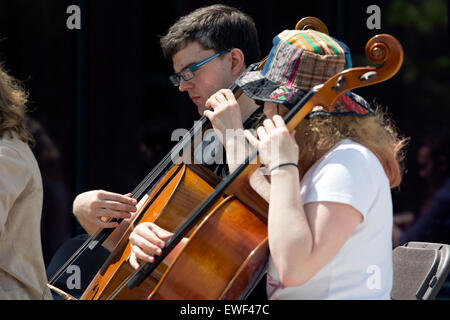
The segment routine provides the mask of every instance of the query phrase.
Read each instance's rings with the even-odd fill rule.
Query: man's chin
[[[203,116],[203,114],[206,109],[204,105],[205,104],[196,104],[197,106],[198,112],[200,116]]]

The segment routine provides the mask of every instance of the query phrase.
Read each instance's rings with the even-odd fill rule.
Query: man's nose
[[[183,79],[180,79],[179,90],[179,91],[183,92],[191,88],[192,88],[192,82],[189,80],[187,81]]]

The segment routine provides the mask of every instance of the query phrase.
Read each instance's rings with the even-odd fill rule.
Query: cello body
[[[267,232],[267,217],[256,210],[251,209],[234,196],[230,195],[219,198],[205,215],[192,229],[180,244],[142,283],[131,290],[126,286],[127,280],[135,272],[127,261],[131,248],[127,237],[123,237],[81,297],[82,300],[115,299],[243,299],[256,284],[263,272],[268,255]],[[219,178],[195,166],[182,165],[175,167],[156,190],[151,200],[146,202],[138,222],[152,222],[171,232],[176,232],[177,228],[185,222],[191,212],[212,193]]]

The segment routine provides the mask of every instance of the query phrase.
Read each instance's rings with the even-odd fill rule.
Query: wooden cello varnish
[[[197,174],[203,170],[200,166],[188,165],[177,166],[173,175],[168,179],[164,185],[143,210],[139,222],[154,222],[159,226],[169,231],[174,232],[181,224],[185,222],[190,213],[205,199],[212,193],[218,178],[212,174],[206,175],[206,179]],[[123,237],[102,268],[82,295],[81,299],[108,299],[114,291],[125,279],[129,274],[133,272],[128,262],[128,257],[130,253],[130,246],[127,237]],[[168,264],[162,263],[145,282],[146,286],[154,287],[168,268]],[[142,292],[137,288],[128,293],[124,290],[117,298],[128,294],[127,299],[142,299]]]

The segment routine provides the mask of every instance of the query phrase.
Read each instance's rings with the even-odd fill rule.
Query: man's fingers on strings
[[[132,250],[135,256],[136,256],[136,260],[140,260],[142,261],[151,263],[154,262],[154,257],[146,253],[137,246],[136,245],[132,245]]]
[[[235,100],[235,97],[233,92],[229,89],[222,89],[220,90],[226,98],[228,100]]]
[[[159,255],[161,252],[161,248],[164,248],[165,244],[165,241],[164,241],[158,237],[155,233],[149,230],[142,230],[139,236],[137,236],[133,242],[137,245],[145,250],[145,251],[150,253],[154,255]]]
[[[222,103],[226,102],[227,100],[226,96],[225,96],[224,92],[220,91],[218,92],[212,96],[217,102]]]
[[[127,219],[131,217],[131,215],[128,211],[112,210],[114,209],[104,208],[100,208],[97,210],[97,214],[99,214],[99,216],[110,218]]]
[[[138,270],[140,268],[140,264],[138,263],[136,255],[132,252],[129,257],[129,262],[133,269]]]
[[[99,200],[108,201],[113,201],[125,204],[133,205],[137,205],[137,200],[133,198],[127,196],[128,194],[127,195],[123,195],[115,193],[102,190],[101,189],[98,193],[98,198]]]
[[[111,201],[107,200],[102,203],[103,205],[101,206],[105,209],[114,210],[114,211],[130,213],[128,212],[135,212],[137,209],[137,207],[133,205]]]
[[[155,224],[150,224],[149,227],[156,235],[158,238],[165,241],[169,239],[173,236],[173,233],[166,230],[162,228]],[[164,247],[165,243],[162,243],[162,246],[159,247]]]
[[[100,228],[114,228],[118,226],[118,224],[119,223],[110,221],[112,219],[108,219],[108,221],[104,221],[100,218],[102,217],[96,217],[93,221],[94,224]]]
[[[205,110],[203,114],[203,116],[208,117],[206,118],[211,119],[211,118],[214,114],[213,111],[209,110]]]

